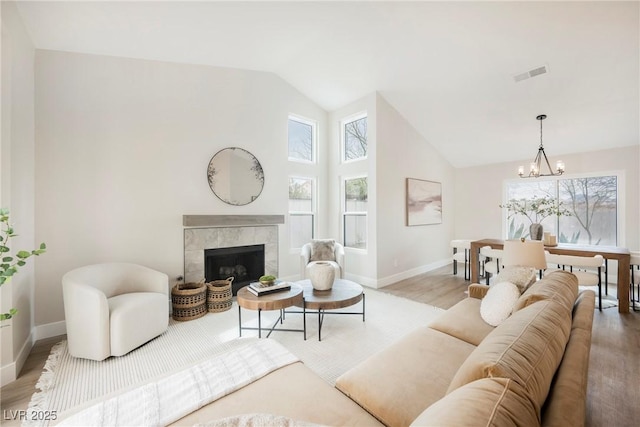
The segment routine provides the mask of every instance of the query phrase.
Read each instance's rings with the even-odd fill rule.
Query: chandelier
[[[546,119],[547,116],[543,114],[536,117],[536,119],[540,121],[540,143],[537,154],[534,160],[530,165],[530,170],[528,175],[524,175],[524,166],[519,166],[518,171],[518,175],[522,178],[534,178],[546,176],[553,176],[562,175],[565,170],[565,165],[563,161],[559,160],[556,163],[556,167],[555,174],[552,170],[548,159],[543,147],[542,130],[542,120]],[[545,174],[541,173],[541,168],[543,159],[548,169],[549,173]]]

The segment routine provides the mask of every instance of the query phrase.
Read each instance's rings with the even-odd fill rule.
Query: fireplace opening
[[[205,278],[207,282],[215,280],[223,280],[233,275],[234,279],[232,286],[233,295],[236,295],[238,290],[252,282],[257,281],[260,276],[264,275],[265,267],[265,253],[264,244],[246,246],[209,249],[205,249]]]

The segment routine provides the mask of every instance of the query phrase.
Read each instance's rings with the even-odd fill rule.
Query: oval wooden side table
[[[284,309],[294,306],[303,307],[304,313],[304,305],[303,291],[301,287],[295,284],[291,284],[291,289],[286,291],[282,291],[260,296],[256,296],[248,290],[248,286],[242,287],[237,293],[239,328],[239,335],[242,336],[242,330],[257,330],[260,339],[263,330],[261,316],[263,310],[271,311],[276,310],[280,311],[279,317],[273,325],[268,329],[269,331],[266,337],[268,338],[274,330],[278,331],[297,332],[303,332],[306,341],[306,317],[303,313],[303,329],[296,329],[276,328],[278,323],[283,324],[285,314]],[[258,310],[258,327],[242,327],[242,314],[241,312],[243,308],[249,310]]]

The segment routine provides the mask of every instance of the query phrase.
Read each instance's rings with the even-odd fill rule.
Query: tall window
[[[618,226],[617,222],[618,214],[618,177],[614,175],[605,175],[576,178],[509,182],[506,186],[506,199],[528,199],[541,196],[550,196],[562,203],[562,207],[568,211],[571,215],[553,216],[547,217],[542,223],[545,231],[550,231],[558,236],[558,242],[563,243],[598,245],[617,245]],[[522,237],[528,237],[528,227],[530,223],[524,216],[514,216],[507,220],[507,238],[512,239]]]
[[[289,216],[290,248],[301,248],[305,243],[310,242],[314,235],[315,205],[315,182],[313,178],[295,177],[289,177]]]
[[[288,159],[294,161],[308,162],[310,163],[315,162],[316,138],[316,123],[311,121],[291,116],[288,118]]]
[[[367,115],[360,115],[343,122],[343,161],[347,162],[367,158]]]
[[[344,243],[345,247],[350,247],[360,249],[367,249],[367,212],[368,194],[367,177],[344,179],[344,199],[343,222]]]

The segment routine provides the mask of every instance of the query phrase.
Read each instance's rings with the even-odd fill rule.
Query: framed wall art
[[[442,223],[442,184],[438,182],[424,180],[412,178],[406,178],[406,218],[407,226],[438,224]]]

